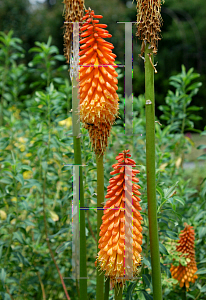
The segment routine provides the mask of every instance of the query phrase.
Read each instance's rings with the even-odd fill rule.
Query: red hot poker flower
[[[129,150],[125,150],[116,157],[118,163],[112,166],[114,170],[110,174],[115,176],[109,180],[110,184],[107,189],[107,193],[106,198],[108,199],[104,207],[104,214],[102,218],[102,224],[100,228],[99,251],[97,258],[98,267],[103,271],[106,271],[104,276],[109,276],[113,285],[119,282],[122,284],[127,280],[124,278],[125,270],[125,259],[130,255],[133,263],[132,270],[130,268],[130,274],[135,276],[137,272],[137,268],[141,263],[141,257],[142,231],[141,222],[142,218],[140,214],[141,207],[139,203],[140,199],[138,195],[142,194],[138,191],[140,186],[136,184],[140,181],[135,176],[140,171],[132,169],[135,165],[134,160],[130,159],[131,155],[129,154]]]
[[[117,79],[118,74],[115,70],[115,65],[114,63],[116,55],[111,52],[114,46],[103,39],[112,37],[105,28],[108,26],[104,24],[99,24],[99,19],[103,17],[100,15],[95,15],[93,10],[90,9],[86,11],[86,15],[82,18],[87,21],[80,29],[82,32],[80,37],[84,38],[80,40],[81,47],[80,56],[80,63],[81,67],[79,72],[80,76],[80,120],[89,131],[91,142],[92,140],[92,145],[96,153],[104,153],[107,146],[107,140],[111,129],[111,125],[113,124],[118,113],[118,96],[116,92],[118,80]]]
[[[194,244],[195,236],[194,232],[193,227],[185,223],[184,226],[185,226],[184,230],[181,231],[180,238],[178,242],[177,251],[178,251],[184,254],[188,254],[186,258],[189,258],[190,260],[187,264],[187,266],[183,266],[180,264],[177,266],[172,265],[170,269],[172,277],[178,280],[180,285],[180,287],[186,286],[186,288],[189,288],[189,282],[190,282],[194,283],[198,276],[194,274],[196,273],[197,269],[195,258],[195,251]]]

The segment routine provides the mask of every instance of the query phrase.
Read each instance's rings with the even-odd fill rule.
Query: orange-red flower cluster
[[[130,274],[135,276],[137,272],[137,268],[141,263],[141,257],[142,231],[141,222],[142,218],[140,214],[141,207],[139,203],[140,199],[138,195],[142,194],[139,191],[140,186],[136,184],[140,180],[134,176],[140,171],[132,169],[136,165],[134,160],[130,158],[129,150],[125,150],[116,157],[118,162],[112,166],[114,170],[110,174],[115,176],[109,180],[110,183],[107,189],[107,193],[106,198],[108,199],[104,207],[104,214],[102,218],[102,224],[100,228],[99,251],[97,258],[97,262],[99,267],[102,271],[106,271],[104,275],[109,276],[113,285],[118,282],[122,284],[127,280],[124,278],[125,272],[125,258],[131,257],[132,265],[132,269],[130,269]]]
[[[118,113],[118,96],[116,92],[118,80],[117,79],[118,74],[115,70],[115,65],[114,63],[116,55],[111,52],[114,46],[103,39],[112,37],[105,28],[108,26],[104,24],[99,24],[99,19],[103,17],[100,15],[95,15],[93,10],[90,9],[86,11],[86,15],[82,18],[87,21],[80,29],[82,32],[80,37],[84,38],[80,40],[81,48],[80,46],[81,51],[79,52],[80,58],[80,63],[81,67],[79,72],[80,76],[80,120],[89,131],[91,142],[92,140],[92,145],[96,153],[103,153],[107,146],[107,139],[112,126]]]
[[[194,246],[195,234],[192,226],[189,226],[189,225],[185,223],[185,229],[181,231],[180,238],[178,242],[177,251],[188,254],[186,258],[189,258],[190,260],[187,264],[187,266],[183,266],[180,264],[177,266],[172,265],[170,270],[173,278],[178,280],[180,285],[180,287],[186,286],[186,288],[189,288],[189,282],[190,282],[194,283],[198,276],[194,274],[196,273],[197,269],[195,258],[195,251]]]

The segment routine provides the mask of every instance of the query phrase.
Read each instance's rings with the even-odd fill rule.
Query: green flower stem
[[[123,288],[119,287],[118,283],[115,287],[115,300],[122,300],[122,289]]]
[[[74,75],[72,85],[73,86],[72,91],[72,112],[73,134],[74,156],[74,161],[75,165],[82,165],[81,152],[81,148],[80,131],[80,127],[78,119],[79,117],[77,113],[78,111],[78,89],[77,85],[78,83]],[[86,276],[87,278],[86,257],[86,246],[85,223],[85,210],[80,210],[80,294],[80,300],[87,300],[87,281]],[[84,207],[84,199],[83,178],[82,167],[79,168],[80,182],[80,207]],[[81,279],[83,277],[85,279]]]
[[[101,208],[103,207],[104,197],[104,174],[103,159],[103,155],[96,155],[97,173],[97,208]],[[96,300],[104,300],[104,274],[102,273],[97,269],[96,278]],[[101,209],[97,209],[97,253],[99,252],[98,245],[99,236],[100,228],[102,222],[103,210]]]
[[[158,233],[157,214],[156,191],[155,161],[155,110],[154,87],[154,70],[152,65],[153,61],[153,55],[151,49],[149,49],[149,44],[147,44],[145,51],[145,89],[146,111],[146,158],[147,180],[147,189],[148,207],[149,227],[150,245],[151,257],[152,271],[153,293],[153,300],[161,300],[162,298],[161,278],[160,259],[159,248]]]
[[[110,286],[110,278],[108,277],[105,282],[105,287],[104,300],[109,300],[109,296]]]
[[[184,287],[182,289],[182,300],[186,300],[187,299],[186,294],[186,288],[184,284]]]

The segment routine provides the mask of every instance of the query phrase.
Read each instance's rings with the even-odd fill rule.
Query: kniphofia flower
[[[151,48],[152,48],[154,54],[158,53],[157,52],[158,40],[162,39],[161,38],[160,35],[161,29],[160,29],[162,21],[161,14],[160,15],[161,7],[161,0],[137,0],[137,12],[138,10],[137,19],[137,33],[136,35],[142,40],[141,55],[143,55],[144,51],[145,43],[149,43]]]
[[[133,161],[130,157],[129,150],[125,150],[116,157],[117,163],[112,166],[114,170],[110,174],[115,176],[110,179],[106,197],[108,199],[104,207],[104,214],[102,218],[102,224],[100,228],[99,251],[96,264],[100,270],[105,271],[105,276],[109,276],[113,286],[118,282],[122,284],[127,280],[124,278],[126,265],[125,264],[126,258],[131,257],[132,265],[133,270],[129,269],[131,275],[135,276],[141,263],[141,257],[142,231],[141,222],[142,218],[140,214],[141,207],[139,203],[141,194],[139,191],[140,186],[135,183],[139,183],[139,179],[135,177],[140,171],[131,168],[136,166],[134,159]]]
[[[177,280],[179,281],[180,287],[186,286],[186,288],[189,288],[189,283],[192,282],[193,284],[198,277],[199,276],[195,275],[197,269],[195,257],[195,249],[194,245],[195,235],[193,227],[185,223],[184,226],[185,226],[184,230],[182,230],[180,234],[180,238],[178,242],[177,251],[187,255],[186,258],[189,258],[190,261],[187,264],[187,266],[183,266],[180,264],[177,266],[172,265],[170,269],[172,277]]]
[[[105,151],[109,134],[112,126],[118,113],[118,96],[116,92],[118,80],[117,79],[118,74],[115,70],[115,65],[114,63],[116,55],[111,52],[114,46],[103,39],[112,37],[105,28],[108,26],[104,24],[99,24],[99,19],[103,17],[100,15],[95,15],[93,10],[88,9],[85,16],[83,18],[87,22],[79,29],[82,30],[80,44],[82,44],[80,47],[81,51],[79,52],[80,58],[80,69],[79,73],[80,81],[80,87],[79,91],[80,95],[80,119],[86,129],[88,129],[93,148],[96,154],[101,154]]]

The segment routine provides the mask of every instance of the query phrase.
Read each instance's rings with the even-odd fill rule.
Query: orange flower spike
[[[86,129],[88,129],[93,148],[96,154],[103,154],[107,146],[107,142],[110,131],[115,119],[118,115],[118,96],[116,92],[117,88],[117,78],[118,74],[115,70],[116,65],[114,63],[116,55],[111,52],[114,47],[111,43],[104,40],[104,38],[108,38],[112,36],[104,29],[108,26],[105,24],[100,24],[95,19],[101,19],[102,15],[95,15],[91,9],[85,10],[86,14],[82,19],[86,21],[80,29],[82,32],[80,37],[84,38],[80,40],[80,68],[79,72],[80,90],[80,103],[79,107],[80,115],[80,119]]]
[[[189,224],[184,223],[185,228],[181,231],[180,236],[180,238],[178,242],[177,251],[189,255],[185,256],[191,260],[187,263],[187,266],[183,266],[180,264],[177,266],[171,265],[170,271],[173,278],[179,281],[180,287],[182,287],[185,285],[188,290],[189,287],[189,283],[192,282],[193,284],[198,277],[199,276],[195,275],[197,269],[195,257],[195,250],[194,246],[195,234],[192,226],[187,225]]]
[[[104,207],[104,214],[102,218],[102,224],[100,228],[99,251],[95,265],[96,264],[103,271],[105,271],[105,276],[110,276],[113,287],[118,281],[122,285],[125,283],[126,279],[118,277],[124,277],[125,271],[125,261],[124,257],[125,249],[125,233],[126,219],[129,219],[129,223],[131,233],[129,238],[132,238],[133,233],[133,251],[131,251],[132,248],[128,249],[131,255],[131,258],[133,262],[133,275],[136,275],[138,266],[141,264],[141,257],[142,231],[141,222],[142,218],[139,212],[141,208],[139,204],[140,199],[131,193],[132,200],[131,204],[128,198],[128,190],[126,193],[126,186],[131,186],[131,190],[141,188],[134,183],[138,179],[134,177],[140,171],[134,170],[129,166],[135,167],[136,163],[130,157],[129,150],[125,150],[116,157],[117,163],[112,166],[114,170],[109,174],[116,175],[109,180],[110,183],[107,189],[107,193],[106,198],[108,199]],[[130,212],[124,211],[130,207]],[[129,178],[129,170],[132,178]],[[126,202],[129,206],[124,206]],[[127,218],[124,217],[126,212]],[[128,182],[124,182],[126,178]]]

